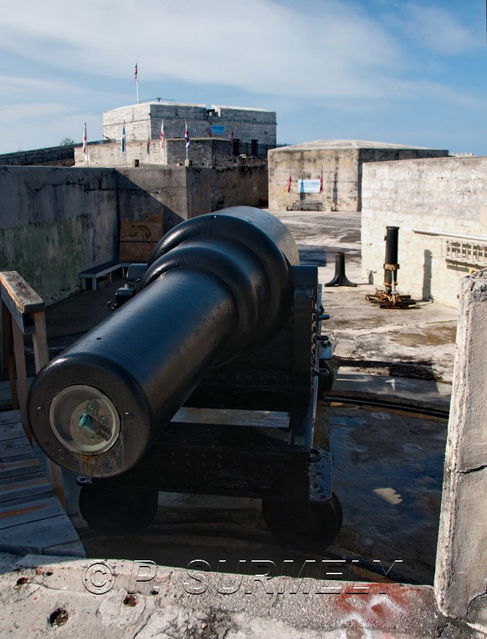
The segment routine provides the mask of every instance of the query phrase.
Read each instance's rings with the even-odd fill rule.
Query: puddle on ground
[[[337,541],[338,545],[361,556],[375,557],[386,563],[400,562],[400,573],[413,582],[431,584],[433,579],[438,525],[441,501],[444,453],[446,441],[447,422],[421,419],[395,413],[375,412],[348,405],[348,407],[334,407],[333,411],[321,418],[321,428],[327,430],[334,463],[334,489],[342,504],[344,515],[344,525]]]
[[[456,324],[450,323],[447,325],[436,325],[430,328],[426,327],[422,328],[421,331],[413,332],[402,332],[391,335],[392,339],[396,342],[404,346],[409,346],[414,347],[423,345],[432,346],[455,343],[456,335]]]
[[[252,573],[251,560],[272,561],[273,573],[297,575],[305,560],[316,560],[316,564],[308,563],[312,576],[320,576],[320,559],[345,559],[336,578],[380,580],[390,568],[396,579],[416,583],[431,584],[433,579],[443,472],[443,462],[446,434],[446,422],[430,421],[397,414],[366,410],[352,406],[333,407],[318,405],[317,438],[322,445],[329,441],[334,460],[334,491],[340,499],[344,516],[344,524],[334,544],[322,555],[294,551],[275,542],[262,521],[259,500],[221,498],[222,502],[203,496],[191,498],[186,507],[160,507],[157,520],[150,528],[136,535],[124,536],[109,536],[81,528],[80,534],[89,556],[152,560],[161,565],[185,567],[195,559],[205,560],[214,571]],[[358,557],[361,565],[351,563]]]

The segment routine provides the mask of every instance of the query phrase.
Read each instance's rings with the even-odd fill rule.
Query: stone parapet
[[[485,399],[487,395],[487,343],[485,338],[487,325],[487,270],[483,270],[462,280],[461,297],[450,416],[446,451],[444,480],[435,577],[435,594],[440,611],[447,616],[465,620],[481,631],[487,632],[487,570],[486,559],[487,537],[487,430],[485,426]]]

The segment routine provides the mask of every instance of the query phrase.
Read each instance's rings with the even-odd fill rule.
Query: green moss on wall
[[[4,229],[0,229],[0,270],[16,270],[47,303],[66,296],[79,284],[79,271],[92,265],[94,230],[87,215],[82,215],[77,217],[59,219],[41,223],[34,223],[22,226]],[[54,297],[53,291],[58,291]],[[84,265],[80,270],[80,264]]]

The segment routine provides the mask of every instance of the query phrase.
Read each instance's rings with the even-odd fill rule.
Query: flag
[[[322,193],[323,191],[323,174],[321,171],[320,178],[320,191],[318,192]]]
[[[136,62],[135,66],[134,75],[134,79],[136,83],[138,80],[138,65]]]
[[[190,136],[188,126],[186,120],[185,122],[185,129],[184,136],[186,147],[186,149],[188,149],[190,145]]]
[[[85,122],[82,138],[82,149],[84,154],[88,153],[87,152],[87,126]]]
[[[160,146],[162,150],[164,147],[165,138],[164,129],[164,122],[162,119],[161,123],[160,136]]]
[[[121,137],[120,148],[120,149],[123,154],[126,150],[126,138],[125,123],[123,124]]]
[[[287,181],[287,192],[289,193],[291,190],[292,182],[292,178],[290,174]]]
[[[150,155],[151,139],[151,126],[149,121],[148,125],[147,140],[146,149],[147,155]]]

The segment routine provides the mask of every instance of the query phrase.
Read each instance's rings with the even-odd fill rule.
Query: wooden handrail
[[[42,299],[22,277],[17,271],[0,271],[0,296],[2,308],[2,369],[9,378],[13,408],[19,408],[24,432],[32,445],[32,436],[27,413],[27,403],[28,387],[25,358],[24,335],[31,335],[34,349],[35,369],[37,374],[49,361],[45,313],[45,304]],[[49,477],[54,490],[63,505],[65,504],[62,469],[48,458],[46,458]]]

